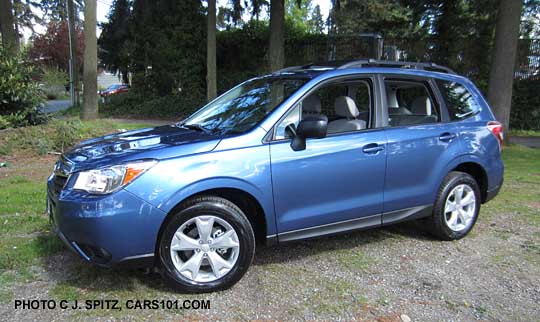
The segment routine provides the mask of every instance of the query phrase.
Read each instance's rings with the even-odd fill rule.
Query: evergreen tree
[[[173,0],[135,0],[133,4],[133,16],[130,23],[130,38],[132,42],[131,56],[132,68],[135,73],[134,86],[153,94],[162,96],[181,91],[204,93],[205,83],[205,66],[206,50],[205,41],[200,41],[206,38],[206,22],[204,9],[200,1],[196,0],[177,1]]]
[[[312,10],[312,0],[303,0],[299,5],[297,0],[285,0],[285,19],[288,24],[295,26],[297,30],[301,30],[302,32],[307,33],[311,31],[310,11]]]
[[[310,30],[312,33],[321,34],[324,32],[324,28],[325,26],[323,18],[320,7],[321,6],[317,5],[313,8],[311,15],[310,22]]]
[[[388,38],[406,35],[410,29],[409,22],[412,11],[395,0],[334,0],[330,20],[330,32],[339,35],[354,35],[363,32],[374,32],[379,33]]]
[[[101,24],[102,32],[98,41],[100,48],[99,56],[103,65],[109,70],[115,72],[120,72],[125,83],[129,82],[127,78],[129,69],[130,51],[131,51],[128,30],[128,26],[131,14],[131,1],[127,0],[115,0],[112,5],[108,17],[108,22]]]

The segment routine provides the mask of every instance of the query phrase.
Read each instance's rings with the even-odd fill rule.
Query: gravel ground
[[[453,242],[439,242],[423,231],[420,223],[412,222],[389,227],[259,249],[252,267],[241,281],[230,290],[212,294],[198,295],[178,294],[167,288],[157,274],[145,274],[139,271],[101,269],[88,265],[67,251],[46,259],[38,266],[33,267],[34,279],[28,283],[18,285],[13,291],[13,299],[48,299],[55,298],[100,299],[210,299],[211,310],[168,311],[164,310],[121,311],[99,310],[86,311],[58,310],[14,310],[13,301],[1,304],[0,321],[42,321],[71,320],[94,321],[123,320],[127,321],[152,320],[176,321],[181,320],[329,320],[394,321],[540,321],[540,234],[537,227],[521,224],[516,213],[489,215],[482,214],[472,234],[462,240]],[[540,204],[535,204],[538,213]]]

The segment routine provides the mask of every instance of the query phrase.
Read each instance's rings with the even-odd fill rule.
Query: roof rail
[[[394,68],[415,69],[432,71],[441,72],[452,74],[456,74],[452,69],[433,63],[410,62],[402,61],[388,61],[369,59],[363,59],[361,60],[357,60],[351,61],[342,65],[337,68],[340,69],[352,68],[371,67],[387,67]]]
[[[290,72],[295,71],[304,70],[308,69],[314,65],[313,63],[310,63],[308,64],[296,66],[292,66],[281,69],[274,72],[273,73],[273,74],[277,74],[286,72]]]
[[[273,72],[273,74],[277,74],[286,72],[290,72],[290,71],[302,69],[302,66],[291,66],[289,67],[283,68],[279,70]]]

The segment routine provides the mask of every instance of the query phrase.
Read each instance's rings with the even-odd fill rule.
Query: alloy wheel
[[[199,282],[212,282],[226,275],[235,265],[239,257],[240,245],[237,233],[233,227],[225,220],[219,217],[208,215],[204,215],[191,218],[183,224],[180,227],[175,233],[171,241],[170,250],[173,263],[177,271],[184,277],[192,281]]]
[[[447,197],[444,210],[446,225],[452,230],[456,232],[462,231],[470,227],[473,222],[476,209],[476,199],[474,191],[468,184],[460,184],[453,188]]]

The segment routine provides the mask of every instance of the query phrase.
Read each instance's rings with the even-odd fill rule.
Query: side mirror
[[[327,130],[328,120],[326,116],[322,115],[311,115],[305,117],[299,124],[297,128],[294,128],[294,125],[291,125],[286,128],[286,132],[291,134],[292,139],[291,144],[291,148],[295,151],[305,150],[306,146],[306,138],[323,138],[327,135]]]

